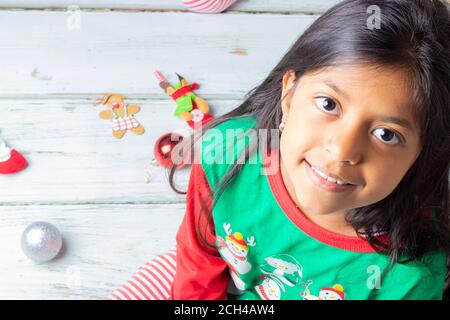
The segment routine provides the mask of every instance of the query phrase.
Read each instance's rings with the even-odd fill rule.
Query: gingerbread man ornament
[[[112,93],[107,93],[100,102],[96,102],[95,106],[100,104],[105,105],[109,108],[99,113],[100,118],[106,120],[111,120],[112,124],[112,135],[116,138],[121,139],[128,130],[138,135],[144,134],[145,130],[143,126],[136,120],[134,115],[140,111],[140,107],[136,104],[127,104],[124,97],[118,94]]]

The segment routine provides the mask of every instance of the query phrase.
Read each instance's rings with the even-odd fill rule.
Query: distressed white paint
[[[0,11],[0,57],[2,78],[8,81],[0,81],[0,97],[50,96],[73,95],[84,96],[113,91],[145,97],[162,97],[162,91],[153,75],[154,70],[160,70],[169,76],[169,80],[175,80],[174,72],[178,72],[189,80],[199,82],[202,86],[198,92],[208,97],[212,95],[230,98],[242,98],[245,93],[260,82],[275,65],[293,42],[313,20],[316,16],[290,15],[245,14],[208,15],[175,12],[87,12],[81,14],[80,29],[71,30],[67,28],[67,20],[70,15],[64,12],[22,11]]]
[[[103,299],[124,282],[143,264],[155,255],[163,254],[175,244],[175,235],[184,213],[185,208],[183,204],[168,204],[164,205],[152,204],[140,205],[136,204],[122,205],[109,204],[99,205],[0,206],[0,299]],[[39,220],[48,221],[58,227],[64,238],[63,249],[58,257],[50,262],[36,264],[24,255],[20,246],[20,236],[28,224]]]

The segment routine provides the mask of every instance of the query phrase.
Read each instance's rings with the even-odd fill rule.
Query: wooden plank
[[[26,1],[2,0],[0,3],[0,7],[9,8],[54,8],[65,9],[71,5],[76,5],[81,8],[100,9],[155,10],[178,10],[187,11],[183,5],[181,0],[134,0],[130,1],[124,0],[117,1],[111,0],[79,0],[75,2],[71,0],[49,1],[30,0]],[[322,13],[340,0],[286,0],[282,1],[276,0],[241,0],[228,9],[228,11],[247,12],[264,12],[287,13],[297,13],[301,12],[308,13]]]
[[[222,15],[204,15],[168,12],[164,13],[158,12],[86,12],[81,15],[80,29],[68,29],[67,24],[70,15],[65,12],[21,11],[0,11],[0,48],[1,72],[4,80],[0,84],[0,98],[20,98],[48,96],[64,97],[69,96],[91,97],[106,91],[117,91],[130,95],[139,95],[144,98],[163,97],[162,92],[153,76],[153,70],[160,70],[169,75],[169,80],[175,80],[174,72],[178,72],[189,80],[202,84],[200,93],[209,98],[241,99],[247,92],[263,80],[293,42],[316,17],[303,15],[232,14]]]
[[[106,107],[93,107],[92,103],[71,101],[0,101],[0,108],[2,115],[0,119],[1,136],[12,147],[21,151],[30,163],[29,168],[16,175],[0,175],[0,187],[2,191],[1,204],[62,203],[155,203],[184,202],[184,196],[178,195],[170,189],[166,172],[163,168],[150,165],[153,155],[153,145],[163,133],[175,131],[187,134],[192,131],[186,123],[172,115],[175,107],[173,101],[167,98],[163,100],[135,100],[131,98],[126,101],[140,104],[142,111],[135,116],[146,129],[146,133],[140,137],[128,132],[122,140],[111,137],[111,121],[100,120],[98,113]],[[238,106],[241,101],[225,101],[209,100],[212,114],[221,115]],[[181,170],[175,179],[180,187],[185,191],[190,170],[190,166]]]
[[[124,282],[142,265],[156,255],[163,254],[175,244],[175,235],[184,214],[185,208],[184,204],[154,205],[134,205],[20,206],[2,206],[0,218],[0,279],[0,299],[103,299]],[[41,264],[36,264],[24,255],[21,248],[20,238],[23,231],[31,222],[46,221],[56,225],[64,237],[64,247],[57,259]]]

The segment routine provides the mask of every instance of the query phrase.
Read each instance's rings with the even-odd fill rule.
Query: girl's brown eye
[[[396,145],[400,143],[401,142],[398,136],[398,134],[392,131],[385,128],[378,128],[373,131],[378,133],[374,135],[376,136],[384,143],[390,145]]]
[[[339,109],[337,105],[331,98],[325,97],[319,97],[315,98],[316,102],[316,106],[321,110],[327,113],[329,113],[333,115],[337,115],[339,111]]]

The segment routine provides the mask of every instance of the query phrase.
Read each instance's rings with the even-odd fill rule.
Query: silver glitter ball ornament
[[[62,246],[62,236],[58,229],[53,225],[47,222],[38,221],[40,222],[35,222],[29,225],[24,231],[21,238],[21,247],[26,256],[32,260],[39,263],[51,260],[58,254]]]

